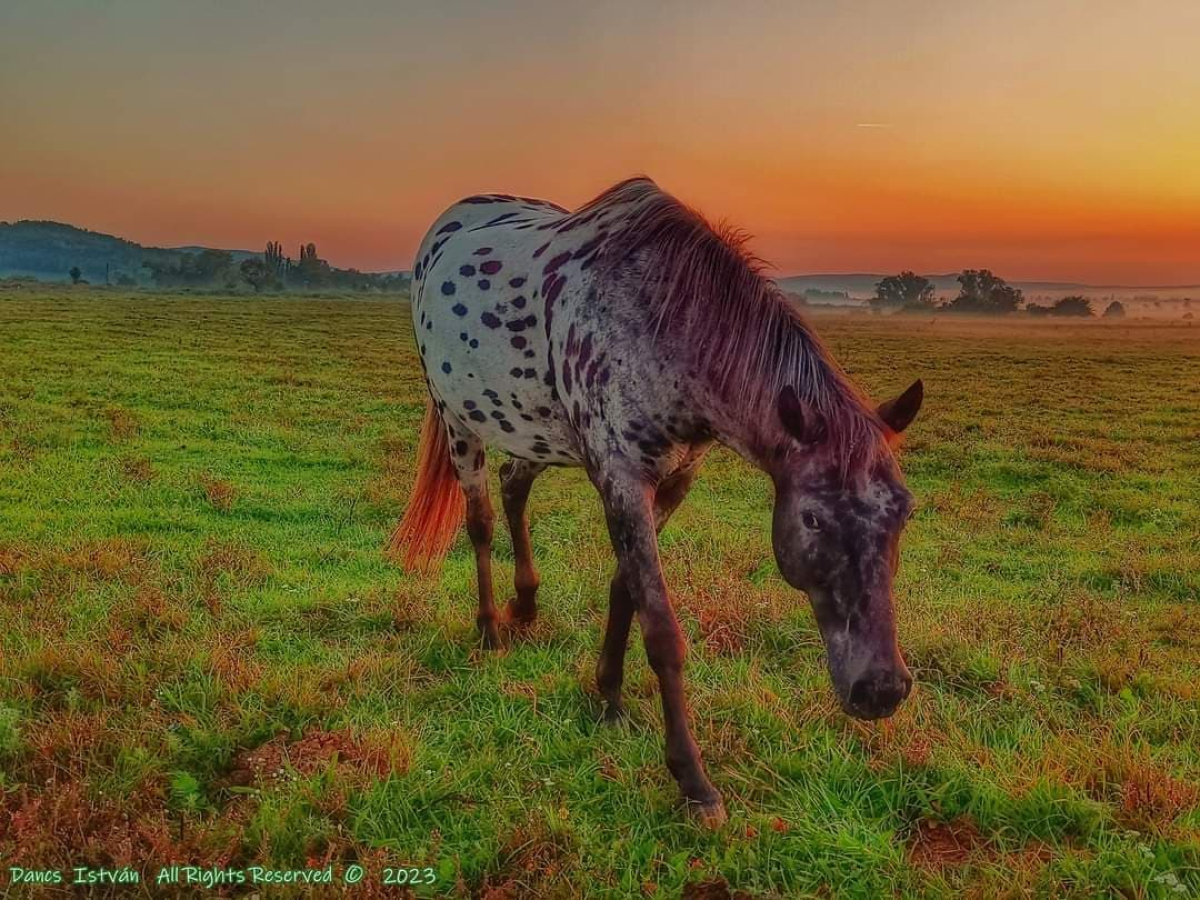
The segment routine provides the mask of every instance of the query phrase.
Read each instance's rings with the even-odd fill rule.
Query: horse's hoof
[[[483,631],[481,635],[481,644],[483,649],[489,651],[495,651],[502,650],[504,646],[497,629],[493,626]]]
[[[709,830],[717,830],[727,822],[727,814],[722,800],[719,795],[711,799],[703,802],[695,801],[689,801],[687,805],[689,814],[695,819],[698,824]]]
[[[603,718],[603,724],[610,726],[617,726],[625,724],[628,720],[628,714],[626,709],[620,701],[610,702],[606,702]]]
[[[521,606],[515,598],[506,603],[504,614],[504,621],[510,627],[516,629],[527,629],[533,625],[537,617],[537,610],[535,606],[532,610],[526,606]]]

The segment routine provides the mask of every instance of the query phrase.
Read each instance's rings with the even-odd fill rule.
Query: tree
[[[1089,300],[1081,295],[1072,295],[1061,298],[1049,308],[1049,314],[1059,316],[1074,316],[1089,317],[1094,314]]]
[[[233,265],[232,254],[228,251],[205,249],[195,257],[194,283],[201,284],[211,284],[229,280]]]
[[[78,284],[82,276],[82,272],[78,266],[73,266],[68,272],[73,284]]]
[[[879,308],[932,307],[935,289],[929,280],[910,271],[904,271],[899,274],[886,277],[876,284],[876,294],[871,300],[871,306]]]
[[[271,282],[274,276],[266,263],[261,260],[251,258],[243,261],[239,266],[242,279],[253,287],[255,294],[259,292],[263,286]]]
[[[176,260],[145,260],[142,267],[149,269],[152,278],[156,285],[163,286],[224,284],[236,280],[231,253],[227,251],[206,249],[197,254],[187,252],[180,254]]]
[[[1023,295],[1020,290],[1011,286],[987,269],[979,270],[964,270],[958,277],[961,292],[946,307],[949,311],[978,313],[1007,314],[1016,311],[1023,301]]]
[[[1126,314],[1126,310],[1123,304],[1119,301],[1113,301],[1108,305],[1103,314],[1104,317],[1115,317],[1113,318],[1124,317]]]
[[[264,262],[268,270],[275,276],[281,280],[285,274],[285,261],[281,243],[272,241],[267,244],[264,256]]]
[[[300,261],[290,270],[291,280],[303,287],[310,288],[323,286],[329,279],[331,272],[327,262],[319,258],[315,245],[311,242],[300,247]]]

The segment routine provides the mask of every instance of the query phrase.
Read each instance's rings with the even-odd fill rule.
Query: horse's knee
[[[493,527],[491,521],[481,520],[467,522],[467,528],[468,534],[473,545],[477,547],[490,545],[493,537]]]
[[[655,673],[660,676],[677,673],[682,669],[686,653],[686,644],[679,626],[672,616],[665,616],[652,613],[640,615],[644,644],[648,662]]]
[[[540,585],[540,576],[536,569],[531,565],[519,568],[516,572],[514,578],[514,585],[519,595],[530,595],[535,594]]]
[[[469,504],[466,526],[468,534],[474,546],[490,546],[494,532],[494,515],[489,505],[482,502],[477,501]]]

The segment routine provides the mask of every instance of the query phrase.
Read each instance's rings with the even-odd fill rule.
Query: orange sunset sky
[[[180,0],[2,0],[0,15],[0,220],[54,219],[160,246],[195,245],[257,249],[273,238],[291,248],[310,239],[333,264],[373,270],[408,268],[418,239],[439,210],[465,194],[496,189],[577,205],[621,177],[643,172],[714,218],[725,218],[755,234],[754,249],[780,273],[990,268],[1007,278],[1154,285],[1200,283],[1200,2],[1185,0],[793,2],[352,2]]]

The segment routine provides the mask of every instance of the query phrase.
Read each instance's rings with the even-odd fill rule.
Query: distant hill
[[[106,274],[110,283],[119,284],[124,276],[146,286],[151,283],[150,271],[142,265],[148,262],[159,268],[178,266],[184,255],[199,256],[210,249],[231,255],[233,269],[248,259],[263,259],[263,252],[238,249],[224,250],[197,245],[168,248],[149,247],[118,237],[58,222],[23,220],[14,223],[0,222],[0,277],[31,276],[43,281],[69,281],[71,268],[78,266],[84,279],[94,284],[105,282]],[[330,268],[331,277],[378,284],[379,280],[406,280],[410,274],[405,270],[379,273],[361,273]]]
[[[150,261],[165,265],[177,261],[185,248],[161,248],[147,247],[115,236],[92,231],[57,222],[24,220],[13,223],[0,222],[0,277],[17,276],[33,276],[41,280],[68,281],[71,267],[78,266],[83,278],[93,283],[103,283],[108,269],[108,276],[114,283],[123,275],[141,282],[145,281],[144,262]]]

